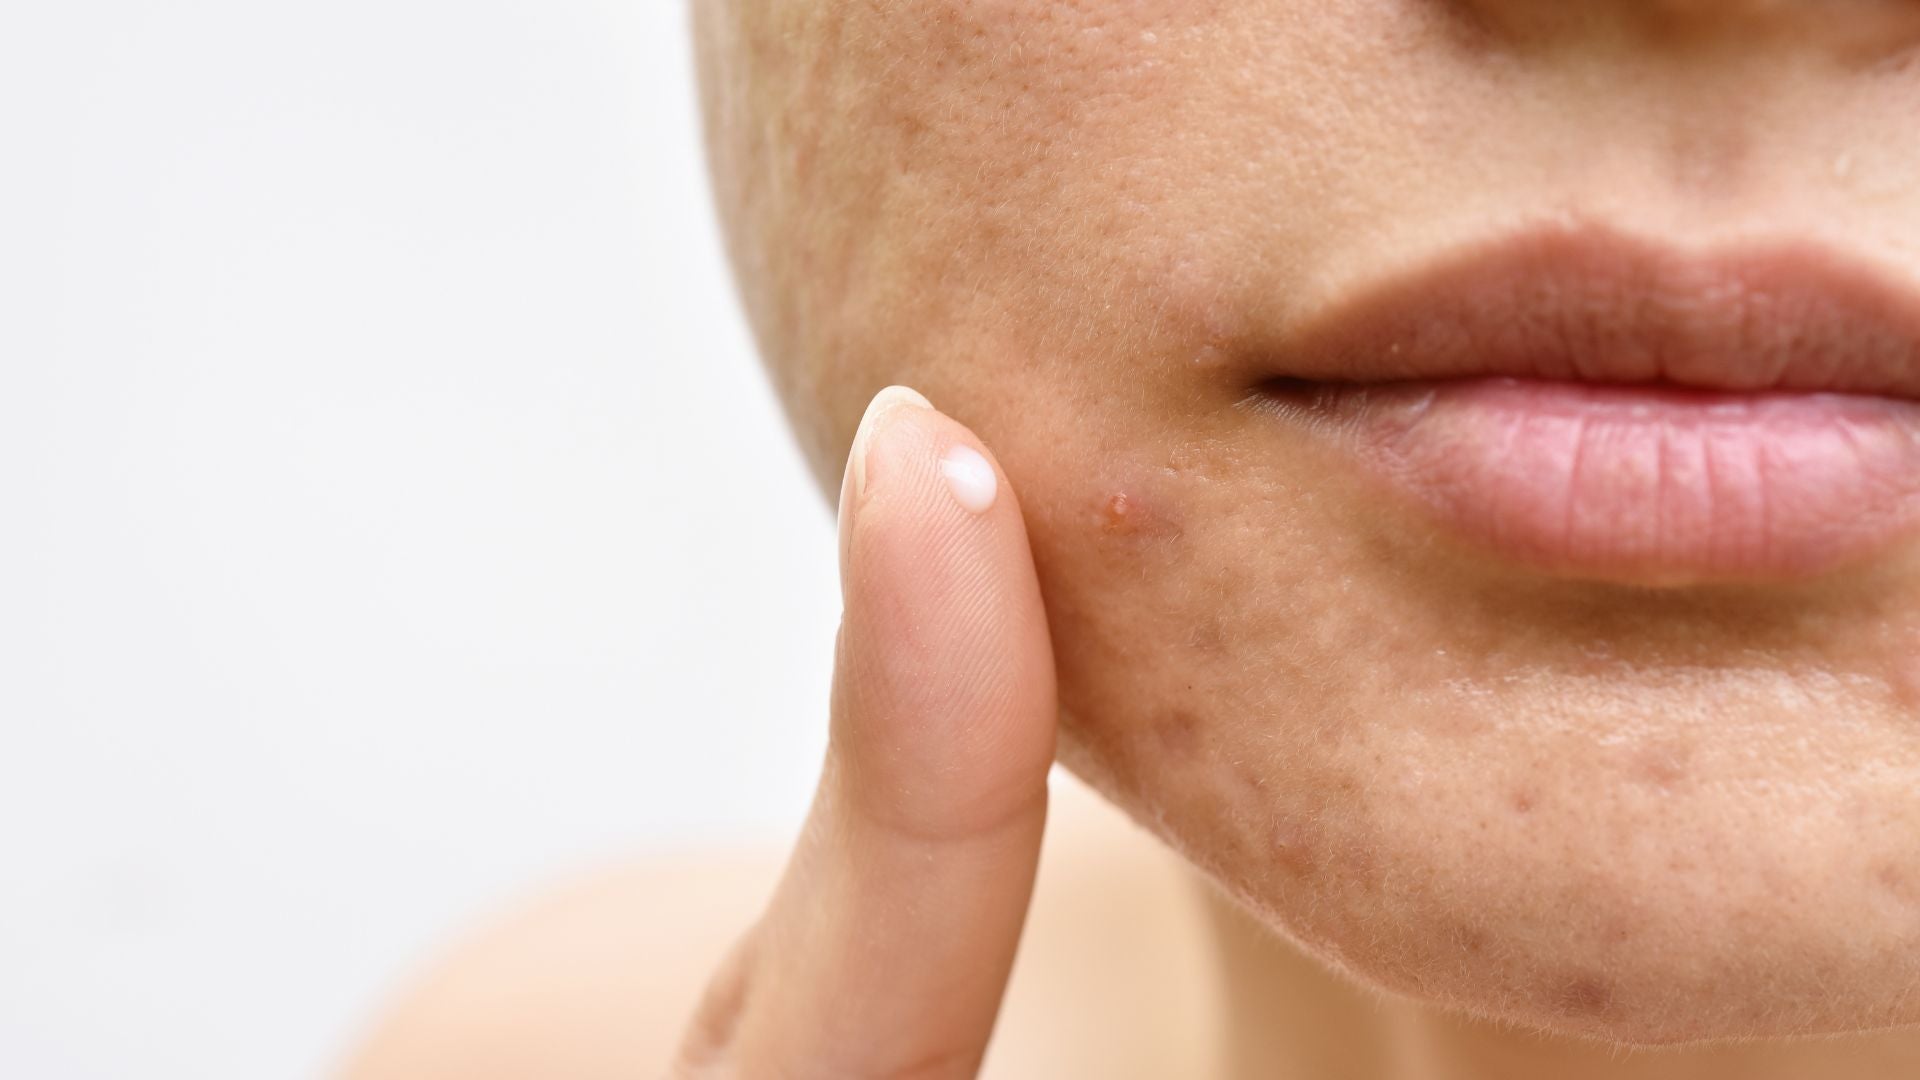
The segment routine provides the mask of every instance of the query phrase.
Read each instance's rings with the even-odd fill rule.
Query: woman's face
[[[1647,1043],[1920,1023],[1920,548],[1909,539],[1920,487],[1906,282],[1920,282],[1920,7],[1885,0],[700,0],[696,17],[718,197],[753,322],[800,438],[829,493],[865,399],[887,382],[911,383],[996,450],[1027,515],[1059,663],[1065,761],[1304,948],[1375,986],[1520,1022]],[[1718,391],[1625,392],[1465,377],[1506,374],[1667,381]],[[1462,377],[1356,393],[1344,380]],[[1734,394],[1772,385],[1848,393]]]

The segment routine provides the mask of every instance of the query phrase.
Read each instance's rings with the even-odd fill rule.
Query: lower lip
[[[1473,541],[1540,568],[1580,577],[1654,584],[1757,581],[1815,576],[1884,551],[1920,524],[1920,403],[1865,395],[1800,392],[1716,393],[1661,387],[1491,378],[1275,390],[1274,399],[1315,420],[1358,453],[1370,470]]]

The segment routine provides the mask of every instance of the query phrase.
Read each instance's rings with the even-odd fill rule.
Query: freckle
[[[1529,789],[1523,789],[1514,793],[1512,800],[1513,809],[1522,814],[1530,813],[1536,805],[1536,797],[1533,791]]]

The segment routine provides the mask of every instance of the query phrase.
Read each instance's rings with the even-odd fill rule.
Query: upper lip
[[[1261,366],[1284,381],[1358,383],[1499,376],[1613,383],[1648,383],[1722,391],[1839,392],[1920,399],[1920,295],[1897,272],[1814,242],[1751,242],[1695,251],[1605,228],[1535,229],[1459,252],[1359,290],[1316,313],[1274,342]]]

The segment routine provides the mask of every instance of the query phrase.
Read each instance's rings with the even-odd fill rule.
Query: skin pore
[[[694,9],[716,191],[751,320],[800,441],[830,492],[866,399],[888,382],[915,385],[992,448],[1021,500],[1057,663],[1062,761],[1219,886],[1230,1057],[1250,1075],[1360,1045],[1402,1047],[1354,1075],[1878,1076],[1916,1053],[1903,1027],[1920,1019],[1920,578],[1914,545],[1810,580],[1657,587],[1542,572],[1503,561],[1384,494],[1313,428],[1263,405],[1255,392],[1292,330],[1369,283],[1519,225],[1649,236],[1700,249],[1741,239],[1817,238],[1920,277],[1918,7],[1889,2],[1398,0],[699,0]]]

